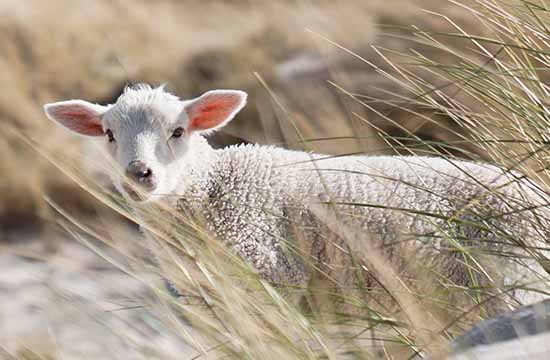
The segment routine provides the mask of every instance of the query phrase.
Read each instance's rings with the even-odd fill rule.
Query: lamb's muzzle
[[[125,173],[128,180],[122,184],[124,190],[130,197],[133,201],[144,201],[145,195],[155,190],[157,186],[157,180],[151,168],[146,165],[143,161],[135,160],[128,164]]]
[[[132,180],[137,184],[145,189],[145,190],[149,191],[153,190],[156,186],[154,175],[152,171],[144,162],[137,160],[131,162],[128,166],[126,170],[126,176]]]

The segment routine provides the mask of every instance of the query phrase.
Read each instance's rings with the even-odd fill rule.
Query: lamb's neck
[[[184,196],[197,196],[197,193],[206,188],[206,184],[208,180],[208,174],[219,153],[209,145],[205,138],[199,135],[192,135],[189,141],[189,153],[177,165],[176,171],[179,171],[179,176],[176,177],[176,183],[174,195]],[[195,193],[194,195],[191,192]]]

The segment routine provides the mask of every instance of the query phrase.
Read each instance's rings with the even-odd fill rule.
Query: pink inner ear
[[[52,106],[48,111],[51,117],[52,117],[66,127],[81,134],[91,136],[99,136],[104,134],[99,114],[92,110],[81,105],[68,105]]]
[[[236,94],[211,94],[199,99],[195,104],[190,105],[187,111],[190,122],[189,130],[192,131],[213,129],[220,125],[231,116],[242,101],[240,96]]]

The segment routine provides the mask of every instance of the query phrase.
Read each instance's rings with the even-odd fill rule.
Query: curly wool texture
[[[527,276],[530,270],[505,257],[495,257],[487,261],[491,251],[522,252],[516,245],[545,246],[533,227],[536,221],[534,213],[525,209],[542,200],[526,181],[493,166],[431,157],[407,156],[356,156],[334,157],[256,145],[235,146],[220,150],[212,150],[201,137],[195,136],[189,149],[201,154],[191,163],[179,189],[179,206],[201,213],[214,233],[262,274],[269,281],[306,287],[312,276],[312,265],[345,282],[350,273],[342,269],[351,265],[350,256],[328,244],[335,241],[330,228],[311,211],[311,206],[329,202],[338,212],[343,226],[364,231],[364,241],[378,241],[386,257],[402,271],[407,257],[442,274],[444,278],[466,286],[473,286],[471,273],[464,264],[464,253],[457,249],[471,249],[475,259],[506,274],[498,284],[494,274],[478,274],[477,283],[497,282],[497,285],[510,284]],[[532,262],[526,265],[539,272],[538,264]]]

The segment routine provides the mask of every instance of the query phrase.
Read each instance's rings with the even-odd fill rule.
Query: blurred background
[[[432,58],[449,55],[410,39],[408,25],[439,32],[455,30],[442,14],[451,17],[457,25],[469,31],[484,34],[472,14],[451,2],[434,0],[304,1],[156,1],[19,1],[1,0],[0,5],[0,116],[2,123],[0,134],[0,170],[2,174],[0,206],[0,234],[44,221],[48,211],[41,199],[45,193],[72,209],[90,210],[86,195],[14,133],[13,129],[33,139],[50,152],[64,156],[77,152],[82,141],[49,122],[43,114],[42,103],[77,98],[103,104],[114,102],[125,85],[142,82],[158,85],[166,83],[169,90],[183,98],[193,98],[212,88],[238,88],[250,93],[249,106],[223,132],[211,140],[218,146],[244,142],[275,143],[334,154],[365,152],[370,154],[392,152],[380,134],[406,138],[412,133],[425,140],[451,141],[463,130],[443,115],[433,114],[431,109],[416,108],[407,99],[411,94],[390,77],[398,75],[387,61],[413,64],[413,60],[399,54],[419,53]],[[291,124],[295,123],[304,138],[311,141],[304,145]],[[432,116],[436,122],[425,121],[413,112]],[[444,89],[456,97],[462,95],[450,86]],[[438,84],[435,75],[424,74],[426,80]],[[408,112],[391,104],[413,109]],[[348,94],[358,94],[359,102]]]
[[[42,110],[42,103],[79,98],[103,104],[113,103],[125,86],[136,83],[167,84],[167,89],[183,98],[191,98],[213,88],[236,88],[249,92],[249,105],[230,125],[209,140],[216,146],[248,142],[280,145],[332,154],[357,153],[379,154],[400,152],[388,137],[399,138],[404,145],[416,138],[428,141],[451,142],[471,135],[449,117],[407,100],[415,94],[398,82],[401,76],[388,61],[400,64],[435,85],[445,82],[426,70],[415,72],[416,62],[406,55],[426,56],[444,62],[449,55],[413,39],[409,26],[438,33],[457,30],[445,17],[451,17],[456,26],[478,35],[485,32],[471,12],[451,2],[439,0],[258,1],[170,0],[147,1],[137,0],[0,0],[0,250],[0,340],[16,349],[28,334],[55,332],[54,321],[46,331],[42,315],[58,311],[60,289],[88,298],[108,299],[114,292],[105,287],[125,283],[118,273],[82,247],[71,243],[71,237],[56,225],[58,215],[44,200],[45,195],[78,218],[97,219],[104,210],[97,201],[41,154],[45,152],[54,159],[67,157],[86,158],[94,148],[88,146],[84,138],[75,137],[46,119]],[[441,90],[457,100],[464,95],[452,86],[446,86]],[[56,297],[44,292],[56,281]],[[475,153],[476,149],[463,142],[464,151]],[[69,311],[61,321],[76,321]],[[465,48],[471,57],[482,56]],[[36,144],[41,150],[34,149],[25,138]],[[425,149],[416,146],[415,152],[424,153]],[[445,41],[460,41],[449,37]]]

